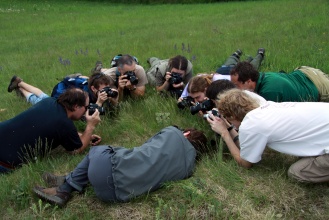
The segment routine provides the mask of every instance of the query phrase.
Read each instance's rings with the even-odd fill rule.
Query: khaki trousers
[[[320,97],[320,102],[329,102],[329,76],[323,72],[321,70],[306,66],[303,66],[299,67],[295,70],[299,70],[305,74],[314,84],[318,90]]]
[[[329,181],[329,154],[319,155],[321,156],[311,157],[306,157],[299,160],[290,167],[288,171],[288,176],[297,180],[301,182],[310,182],[314,183],[327,182]]]

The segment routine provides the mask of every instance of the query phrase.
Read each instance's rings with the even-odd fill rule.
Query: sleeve
[[[261,160],[261,156],[263,153],[265,149],[268,140],[267,136],[261,133],[255,132],[255,130],[253,130],[249,128],[250,129],[240,129],[239,131],[240,151],[240,157],[245,160],[252,163],[256,163],[260,161]]]
[[[182,98],[189,96],[189,93],[187,92],[188,82],[185,86],[185,87],[181,95],[181,99]]]
[[[145,71],[143,67],[139,65],[136,65],[136,75],[138,79],[138,84],[136,85],[137,87],[144,86],[148,83],[147,77]]]
[[[80,137],[76,128],[74,125],[74,124],[71,120],[64,124],[63,129],[61,129],[62,133],[61,134],[61,142],[60,144],[68,151],[72,151],[76,149],[79,149],[82,145],[82,143]]]

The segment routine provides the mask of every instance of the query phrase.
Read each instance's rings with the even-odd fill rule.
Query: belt
[[[12,169],[11,170],[15,169],[12,165],[5,163],[1,161],[0,162],[0,166],[2,166],[8,169]]]

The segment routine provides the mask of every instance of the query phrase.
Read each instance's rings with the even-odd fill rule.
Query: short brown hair
[[[66,108],[66,109],[70,111],[74,111],[74,107],[77,106],[85,106],[86,104],[86,100],[88,96],[88,93],[79,88],[70,88],[68,89],[58,97],[57,102]]]
[[[242,61],[244,62],[238,62],[237,65],[232,68],[230,72],[230,75],[238,75],[238,81],[244,83],[250,79],[254,82],[257,82],[258,79],[260,74],[259,73],[253,66],[252,64],[246,61]]]
[[[216,101],[217,108],[218,108],[220,112],[225,118],[229,120],[231,118],[235,119],[236,120],[242,121],[246,114],[252,110],[258,107],[259,107],[259,105],[258,101],[250,96],[242,90],[238,89],[232,89],[223,93],[218,96],[218,101]]]
[[[91,86],[93,86],[98,90],[100,86],[101,85],[103,84],[108,86],[109,84],[110,86],[110,78],[106,75],[100,71],[94,71],[90,77],[89,76],[88,83],[88,88],[91,92]]]

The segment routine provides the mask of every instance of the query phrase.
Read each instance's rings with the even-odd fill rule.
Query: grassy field
[[[290,71],[301,65],[314,66],[329,74],[329,46],[328,42],[329,28],[329,0],[291,0],[235,2],[211,4],[173,5],[124,5],[93,1],[35,1],[1,0],[0,5],[0,122],[9,119],[31,106],[11,93],[7,93],[7,88],[10,78],[15,74],[49,94],[59,78],[76,71],[88,75],[98,59],[108,66],[112,57],[120,53],[128,53],[138,57],[141,65],[147,70],[147,58],[153,56],[168,58],[181,53],[191,60],[194,66],[194,73],[215,71],[232,52],[239,48],[243,50],[245,59],[247,55],[255,55],[259,47],[266,47],[266,58],[260,71]],[[106,204],[99,201],[90,186],[83,194],[76,194],[64,209],[60,209],[43,202],[32,193],[32,187],[37,184],[42,184],[41,175],[45,170],[62,175],[72,170],[84,155],[71,156],[59,149],[45,159],[26,165],[9,175],[0,176],[0,215],[2,219],[327,219],[329,215],[329,184],[300,184],[288,179],[286,172],[289,166],[298,159],[267,150],[261,163],[249,170],[238,167],[224,148],[224,154],[215,153],[206,157],[197,166],[194,176],[189,179],[167,184],[161,189],[151,194],[142,196],[124,204]],[[104,118],[95,132],[103,137],[103,142],[116,146],[132,147],[140,145],[148,138],[165,126],[175,124],[181,127],[193,126],[206,131],[210,140],[215,138],[207,123],[202,119],[179,110],[174,100],[160,98],[152,87],[148,87],[146,97],[137,101],[128,100],[122,103],[120,111],[116,116]],[[165,120],[157,120],[158,113],[169,113],[169,118]],[[84,124],[80,122],[77,127],[83,130]]]

